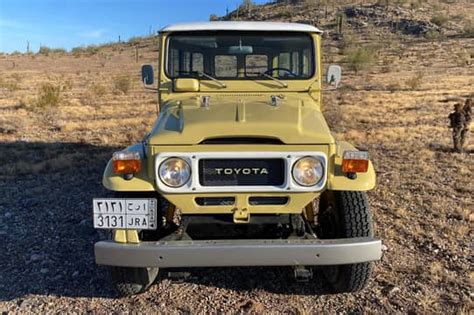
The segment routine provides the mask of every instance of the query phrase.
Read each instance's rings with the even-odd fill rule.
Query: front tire
[[[373,233],[372,218],[367,196],[365,192],[341,191],[327,191],[320,197],[319,211],[318,216],[319,238],[324,239],[366,237],[372,237]],[[340,293],[360,291],[367,286],[372,272],[373,263],[371,262],[353,264],[326,266],[322,267],[323,274],[328,281],[331,288],[331,293]]]
[[[139,294],[145,292],[153,283],[157,277],[160,268],[146,268],[124,267],[117,267],[113,266],[115,267],[111,267],[111,276],[117,290],[120,296],[129,296]]]
[[[119,296],[130,296],[143,293],[154,283],[157,278],[160,269],[156,267],[143,268],[139,267],[130,267],[110,266],[109,269],[112,282]],[[164,204],[162,197],[155,195],[150,195],[149,193],[133,192],[111,192],[111,197],[118,198],[144,198],[153,197],[158,199],[158,208],[160,212],[158,222],[162,219]],[[140,238],[143,242],[147,240],[147,235],[140,234]],[[108,235],[108,239],[113,239],[113,233],[109,232]]]

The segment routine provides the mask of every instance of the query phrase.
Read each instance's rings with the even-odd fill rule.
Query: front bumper
[[[102,241],[95,244],[95,253],[96,263],[100,265],[108,265],[128,267],[161,267],[165,268],[186,267],[212,267],[235,266],[292,266],[315,265],[334,265],[358,263],[379,260],[381,256],[381,241],[367,237],[363,238],[337,239],[329,240],[290,239],[286,240],[220,240],[198,241],[173,241],[143,242],[139,244],[121,244],[110,241]]]

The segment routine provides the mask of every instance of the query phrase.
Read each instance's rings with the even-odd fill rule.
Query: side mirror
[[[336,89],[341,80],[342,74],[342,70],[340,66],[336,65],[330,65],[327,70],[326,75],[326,82],[329,84],[335,85]]]
[[[150,85],[154,83],[154,78],[153,67],[150,65],[143,65],[141,71],[142,82],[146,85]]]

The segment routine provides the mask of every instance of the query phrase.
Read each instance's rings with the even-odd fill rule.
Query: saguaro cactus
[[[343,32],[344,16],[345,15],[341,14],[339,16],[338,14],[337,21],[337,30],[338,34],[342,34]]]

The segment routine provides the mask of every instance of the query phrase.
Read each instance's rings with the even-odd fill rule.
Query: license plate
[[[93,199],[93,218],[94,228],[101,229],[126,229],[149,230],[155,230],[157,227],[157,200],[153,198],[147,199],[134,199],[108,198],[106,199]]]

